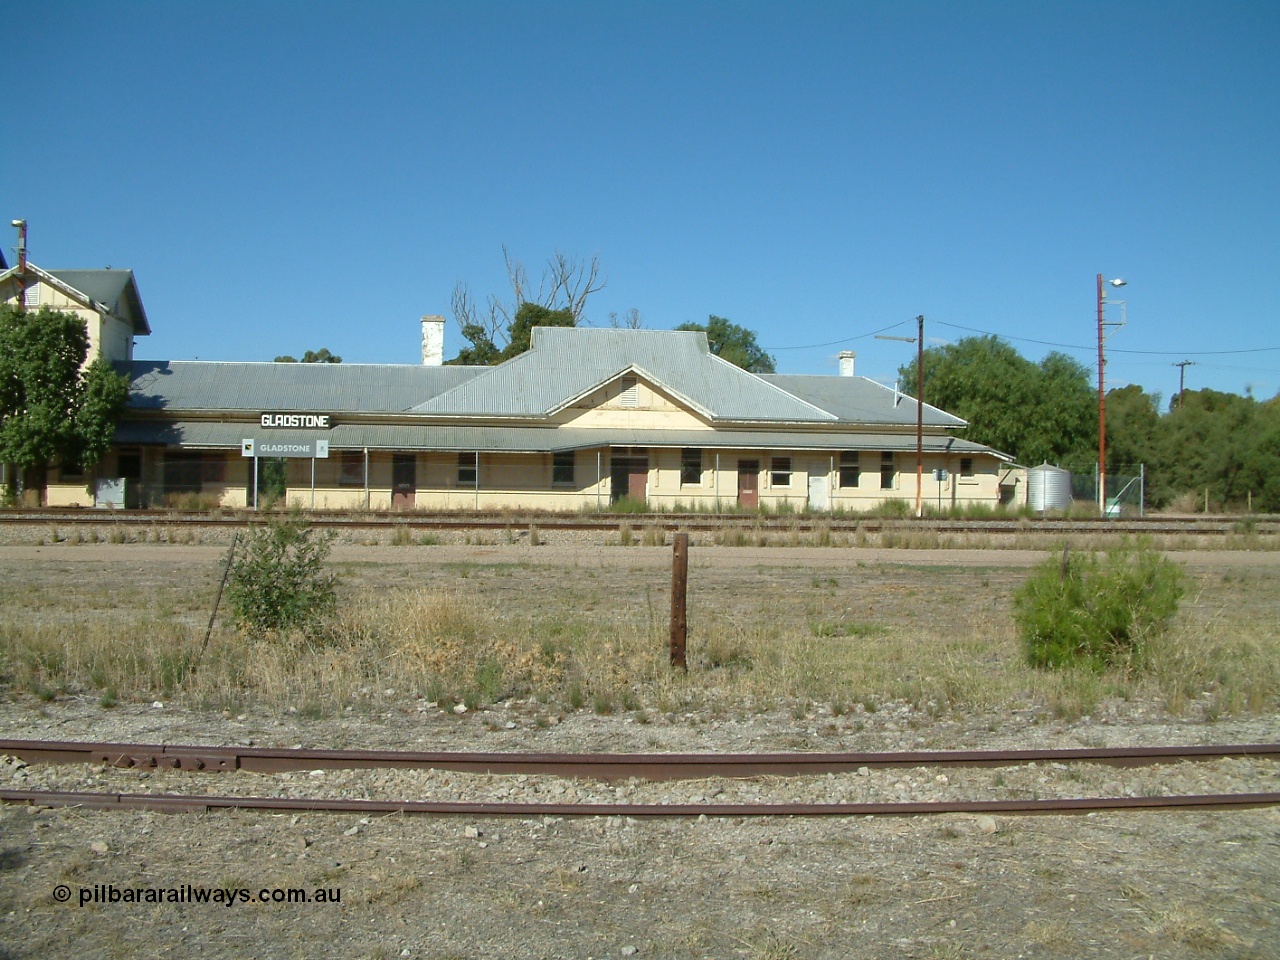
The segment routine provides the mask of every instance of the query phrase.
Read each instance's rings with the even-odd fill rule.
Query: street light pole
[[[1103,276],[1100,272],[1097,276],[1098,373],[1099,443],[1098,478],[1098,503],[1101,517],[1106,517],[1106,433],[1105,410],[1105,357],[1104,353],[1105,331],[1104,309],[1106,298]],[[1126,281],[1118,278],[1108,282],[1116,288],[1126,285]],[[1112,323],[1111,326],[1118,326],[1123,324]]]
[[[1104,313],[1105,291],[1103,285],[1103,276],[1100,272],[1097,276],[1097,318],[1098,340],[1098,361],[1097,365],[1098,383],[1099,436],[1098,504],[1100,515],[1105,517],[1105,478],[1106,474],[1105,461],[1105,428],[1104,355]]]

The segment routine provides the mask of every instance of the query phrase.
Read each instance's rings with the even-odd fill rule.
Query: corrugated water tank
[[[1071,505],[1071,475],[1070,471],[1045,463],[1028,470],[1028,504],[1031,509],[1042,513],[1051,510],[1065,510]]]

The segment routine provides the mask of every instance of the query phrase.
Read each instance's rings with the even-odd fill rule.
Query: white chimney
[[[838,354],[839,362],[839,375],[842,377],[853,377],[856,353],[852,351],[843,351]]]
[[[441,366],[443,362],[445,317],[436,315],[425,315],[421,317],[422,339],[422,364],[426,366]]]

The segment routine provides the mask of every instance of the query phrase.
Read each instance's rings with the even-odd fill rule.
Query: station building
[[[130,381],[129,401],[110,453],[91,473],[51,464],[43,500],[50,506],[161,506],[190,495],[231,508],[258,504],[268,463],[272,465],[290,503],[314,509],[453,509],[606,510],[623,496],[656,509],[724,509],[867,510],[886,500],[916,500],[916,400],[854,373],[854,355],[842,354],[838,376],[755,375],[716,357],[702,332],[535,327],[529,351],[494,367],[443,364],[444,318],[421,318],[422,364],[327,364],[135,360],[134,339],[151,332],[131,271],[45,271],[27,263],[24,277],[0,271],[0,298],[77,313],[88,321],[94,354],[108,357]],[[1021,472],[1002,452],[953,436],[966,422],[927,404],[923,406],[924,502],[931,505],[1010,502],[1020,494]]]

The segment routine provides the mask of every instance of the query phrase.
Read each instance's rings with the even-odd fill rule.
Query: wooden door
[[[412,454],[393,454],[392,463],[392,476],[393,494],[392,505],[393,509],[411,509],[415,506],[416,492],[416,456]]]
[[[742,508],[755,509],[759,504],[758,490],[759,486],[759,460],[739,460],[737,468],[738,485],[737,502]]]

